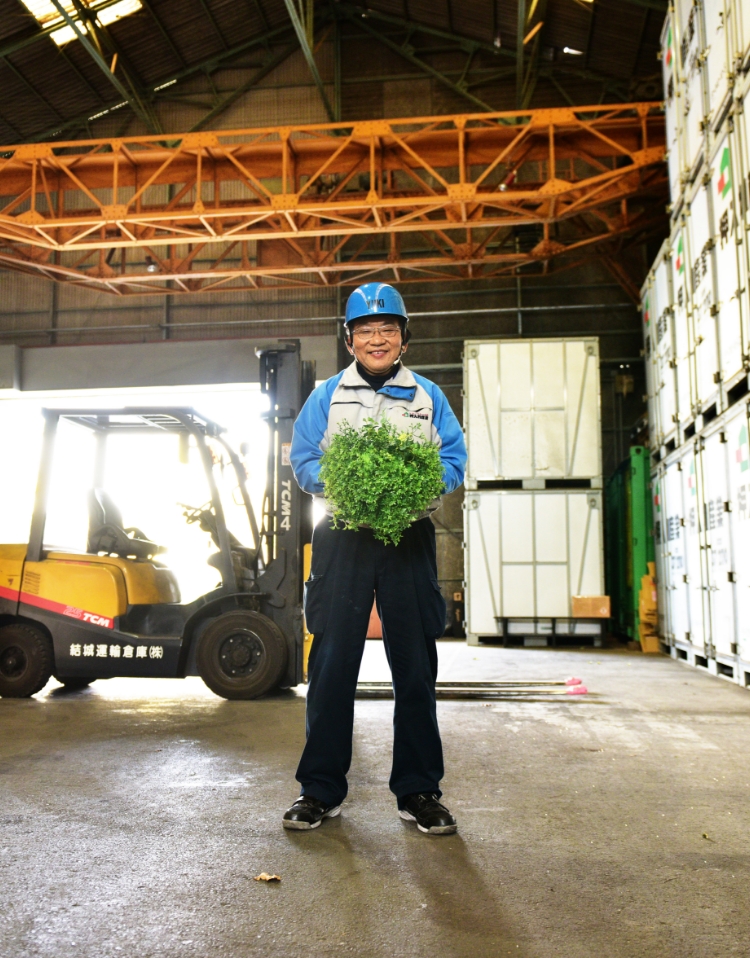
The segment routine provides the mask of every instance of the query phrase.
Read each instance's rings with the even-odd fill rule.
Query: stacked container
[[[585,636],[601,642],[603,616],[609,615],[603,580],[602,500],[598,340],[591,338],[466,341],[464,347],[464,415],[468,452],[465,509],[466,614],[468,642],[522,639],[527,644],[546,644],[556,636]]]
[[[661,635],[673,656],[750,686],[750,460],[748,453],[748,378],[750,339],[749,245],[750,235],[750,72],[750,2],[739,0],[678,0],[668,15],[661,38],[671,195],[671,231],[647,278],[642,293],[652,464],[652,480]]]

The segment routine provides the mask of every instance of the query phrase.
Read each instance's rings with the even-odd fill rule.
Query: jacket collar
[[[399,362],[397,373],[377,392],[399,399],[412,401],[416,393],[417,384],[411,371]],[[355,361],[347,367],[340,381],[341,386],[352,388],[370,388],[366,381],[362,378],[357,370]]]

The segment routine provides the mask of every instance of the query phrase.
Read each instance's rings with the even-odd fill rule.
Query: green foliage
[[[325,496],[332,505],[334,522],[349,530],[368,525],[379,540],[397,545],[407,527],[444,489],[443,470],[437,445],[416,438],[417,426],[401,431],[385,418],[378,421],[368,418],[359,431],[346,422],[335,435],[322,458],[320,476],[325,488]]]

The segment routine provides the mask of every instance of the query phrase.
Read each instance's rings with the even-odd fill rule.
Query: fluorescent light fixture
[[[583,55],[583,51],[565,46],[562,53],[572,55],[579,56]]]
[[[50,0],[21,0],[24,5],[42,27],[52,27],[60,23],[59,29],[53,30],[50,35],[57,45],[61,46],[77,38],[76,32],[66,23]],[[105,26],[134,13],[142,8],[141,0],[122,0],[98,10],[106,0],[82,0],[91,11],[97,12],[97,17],[100,23]],[[63,8],[73,17],[77,17],[77,12],[72,0],[61,0]],[[87,26],[76,18],[76,23],[80,31],[87,32]]]

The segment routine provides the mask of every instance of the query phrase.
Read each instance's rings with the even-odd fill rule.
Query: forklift
[[[261,389],[268,397],[269,438],[266,481],[261,522],[257,521],[249,495],[245,465],[223,437],[223,428],[189,408],[44,409],[45,426],[35,503],[28,544],[0,546],[0,697],[29,697],[43,689],[52,675],[68,689],[84,688],[94,680],[121,676],[175,678],[198,674],[213,692],[227,699],[252,699],[276,689],[293,687],[304,680],[303,554],[312,534],[312,501],[296,486],[289,458],[294,420],[315,384],[315,363],[300,360],[300,342],[291,339],[258,349]],[[120,510],[103,486],[108,438],[116,434],[179,436],[179,447],[186,460],[190,442],[197,447],[211,498],[203,506],[182,506],[185,519],[208,533],[216,549],[207,560],[221,578],[215,589],[183,605],[175,576],[157,557],[165,550],[136,527],[124,528]],[[94,470],[87,498],[88,526],[86,552],[49,546],[44,539],[55,445],[61,420],[93,433],[95,443]],[[228,528],[215,471],[226,459],[253,541],[242,544]]]

